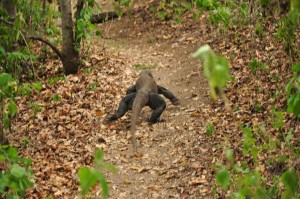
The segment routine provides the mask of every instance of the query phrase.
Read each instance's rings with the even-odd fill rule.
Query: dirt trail
[[[101,27],[104,33],[98,45],[102,45],[109,51],[117,52],[131,64],[125,67],[151,67],[157,83],[171,90],[181,101],[181,106],[174,106],[167,100],[167,108],[162,117],[167,121],[150,126],[145,122],[150,113],[149,109],[143,111],[142,116],[138,125],[137,135],[140,144],[139,148],[143,153],[143,157],[137,158],[130,157],[131,148],[128,149],[128,137],[125,132],[124,122],[128,127],[129,117],[116,122],[110,129],[106,136],[117,136],[108,145],[106,156],[119,170],[117,175],[109,174],[111,198],[206,198],[211,195],[210,184],[212,176],[209,172],[212,157],[209,152],[213,148],[206,137],[205,128],[206,122],[201,113],[207,109],[208,100],[207,93],[207,85],[202,75],[198,60],[193,59],[191,55],[200,45],[181,42],[192,35],[185,33],[175,39],[159,39],[165,35],[172,34],[166,25],[151,26],[150,24],[136,24],[135,19],[130,17],[126,17],[121,20],[105,24]],[[123,85],[127,87],[131,85]]]

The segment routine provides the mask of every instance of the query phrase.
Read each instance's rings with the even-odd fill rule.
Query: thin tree
[[[37,36],[28,36],[27,38],[40,41],[46,44],[52,48],[54,52],[58,55],[62,62],[64,70],[65,75],[74,74],[78,72],[80,61],[80,54],[79,52],[81,39],[77,39],[75,31],[76,29],[76,21],[74,23],[72,15],[72,5],[71,0],[61,0],[60,3],[61,14],[62,24],[62,49],[60,50],[53,44],[49,41],[41,37]],[[83,8],[84,4],[82,0],[78,0],[76,7],[77,9],[75,14],[76,20],[80,18],[80,13]]]
[[[74,29],[74,25],[72,17],[72,11],[71,0],[61,0],[62,26],[62,61],[64,69],[64,71],[66,75],[73,74],[77,73],[79,66],[80,60],[79,51],[76,47]],[[78,4],[77,4],[77,8],[82,9],[82,7],[78,5],[79,4],[83,4],[81,0],[78,0]],[[80,13],[80,9],[76,11]]]

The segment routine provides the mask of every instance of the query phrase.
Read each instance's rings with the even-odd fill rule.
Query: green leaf
[[[255,160],[256,158],[257,160],[259,150],[258,149],[255,145],[255,144],[251,146],[251,154]]]
[[[5,87],[8,86],[9,83],[11,82],[15,82],[14,78],[9,74],[5,73],[1,73],[0,76],[0,89]]]
[[[212,134],[214,130],[214,125],[210,123],[209,123],[206,128],[206,132],[209,136],[212,135]]]
[[[293,128],[291,129],[290,129],[285,137],[285,142],[289,143],[292,137],[293,132]]]
[[[216,177],[216,181],[223,187],[221,188],[227,189],[230,184],[230,177],[229,173],[226,168],[222,168],[221,170],[217,172]]]
[[[6,53],[5,49],[1,46],[0,47],[0,55],[5,55]]]
[[[259,181],[259,180],[256,175],[251,175],[250,179],[250,183],[253,185],[256,185]]]
[[[0,163],[4,160],[6,160],[6,156],[2,154],[0,154]]]
[[[288,104],[287,111],[290,113],[292,113],[294,109],[294,105],[295,95],[290,95],[288,99]]]
[[[97,183],[98,176],[96,176],[94,172],[90,169],[86,167],[84,167],[80,169],[78,173],[79,177],[79,182],[81,190],[81,194],[84,195],[86,195],[91,187]]]
[[[32,164],[32,160],[27,158],[20,158],[19,161],[24,164],[24,165],[26,168],[30,166]]]
[[[211,93],[211,98],[216,101],[218,94],[222,93],[223,90],[230,76],[229,73],[229,64],[227,60],[227,59],[212,52],[211,48],[207,45],[205,45],[201,47],[192,55],[195,57],[199,57],[197,58],[203,59],[203,68],[204,74],[208,81]]]
[[[228,149],[227,151],[226,149],[226,157],[228,161],[233,161],[233,150],[232,149]]]
[[[296,72],[300,72],[300,62],[299,62],[292,67],[292,71]]]
[[[9,128],[10,126],[10,121],[9,117],[7,113],[4,113],[3,116],[3,123],[6,128]]]
[[[95,32],[96,36],[102,36],[102,34],[101,30],[96,30],[96,34]]]
[[[109,194],[109,191],[108,184],[104,175],[98,171],[97,170],[96,175],[97,177],[99,182],[100,182],[102,190],[102,194],[104,198],[107,198]]]
[[[288,106],[287,111],[291,113],[291,112],[296,116],[298,116],[300,113],[300,92],[298,92],[294,95],[291,95],[288,99]]]
[[[12,147],[9,147],[7,151],[8,156],[11,158],[17,158],[18,157],[18,153],[16,149]]]
[[[234,168],[237,173],[247,174],[250,173],[250,169],[248,168],[243,169],[242,167],[235,166],[235,168]]]
[[[22,167],[17,164],[13,164],[10,170],[10,173],[14,176],[18,178],[20,178],[24,176],[26,172],[26,170]]]
[[[193,57],[205,58],[207,54],[211,52],[211,49],[209,45],[205,45],[201,47],[200,47],[197,51],[192,54]]]
[[[32,83],[32,85],[31,85],[33,89],[38,90],[36,91],[41,91],[43,87],[42,84],[43,83],[37,82],[39,83]]]
[[[112,172],[112,173],[116,173],[117,172],[117,168],[112,164],[106,163],[104,163],[103,167],[108,170]]]
[[[291,170],[289,170],[285,172],[284,173],[281,178],[282,182],[285,186],[287,190],[288,190],[295,195],[298,190],[299,185],[299,181],[298,174]]]
[[[287,96],[290,97],[291,92],[294,87],[294,82],[296,79],[297,78],[295,74],[294,77],[291,78],[289,82],[286,86],[285,88],[287,92]]]
[[[104,155],[102,151],[103,150],[101,150],[97,148],[95,154],[95,163],[100,166],[101,165],[103,165],[104,161],[103,162]]]
[[[89,23],[87,24],[89,29],[90,29],[90,31],[98,29],[97,28],[97,26],[93,25],[95,24]]]
[[[55,102],[59,102],[61,99],[60,95],[56,94],[53,95],[53,99]]]
[[[15,102],[14,101],[10,101],[10,102],[8,106],[8,112],[10,116],[14,117],[16,115],[17,111],[17,106]]]

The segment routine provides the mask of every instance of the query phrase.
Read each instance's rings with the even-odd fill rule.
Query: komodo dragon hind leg
[[[166,103],[163,98],[160,95],[153,93],[149,95],[149,105],[150,107],[153,111],[149,120],[150,123],[154,123],[159,122],[161,114],[162,114],[166,107]]]

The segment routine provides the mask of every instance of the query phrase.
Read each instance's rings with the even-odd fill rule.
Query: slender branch
[[[34,68],[33,63],[31,55],[30,58],[31,68],[30,68],[34,77],[35,78],[36,78],[35,71],[34,73]],[[22,32],[21,35],[25,43],[27,49],[30,51],[28,44],[25,38],[25,36]]]
[[[0,22],[1,22],[7,25],[8,26],[13,27],[14,25],[14,23],[7,21],[1,18],[0,17]]]
[[[63,58],[62,54],[59,49],[55,46],[49,41],[41,37],[35,36],[24,36],[29,39],[36,40],[40,41],[46,44],[51,47],[54,52],[58,55],[61,60],[63,60]],[[0,23],[1,22],[11,27],[15,26],[14,25],[13,23],[5,20],[4,19],[0,19]],[[26,35],[25,32],[26,31],[21,31],[23,35]]]
[[[119,17],[116,12],[105,12],[107,13],[102,13],[93,15],[90,20],[92,24],[101,23],[114,19]]]
[[[63,57],[61,51],[53,44],[49,41],[41,37],[35,36],[27,36],[28,40],[29,39],[40,41],[43,43],[44,43],[51,47],[54,52],[58,55],[61,60],[62,61],[63,61]]]

